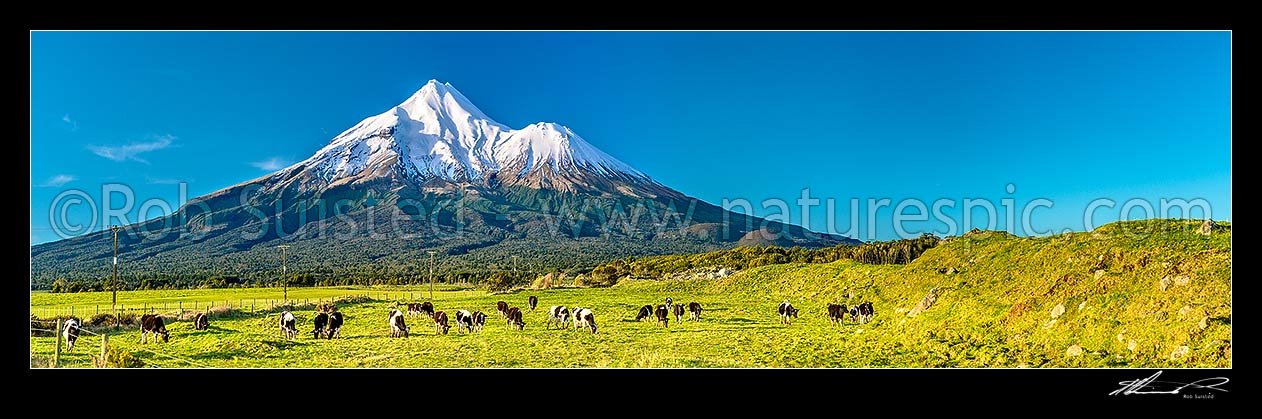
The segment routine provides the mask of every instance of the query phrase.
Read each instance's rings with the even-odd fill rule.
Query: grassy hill
[[[541,309],[525,312],[526,331],[507,330],[499,317],[491,313],[484,333],[437,336],[426,319],[409,318],[414,336],[404,339],[389,338],[385,315],[404,301],[370,300],[342,306],[348,318],[341,340],[313,340],[309,333],[290,343],[281,339],[276,329],[277,309],[213,318],[210,331],[195,331],[186,320],[170,324],[171,343],[141,346],[134,328],[110,339],[111,345],[132,352],[150,366],[283,367],[909,367],[1231,367],[1231,232],[1227,222],[1209,236],[1198,234],[1198,221],[1153,220],[1105,225],[1093,232],[1024,239],[997,232],[974,232],[938,245],[907,265],[875,265],[846,260],[827,263],[788,263],[749,268],[723,279],[659,280],[625,279],[610,288],[551,289],[504,294],[438,293],[434,303],[439,310],[476,309],[492,313],[498,299],[523,307],[527,295],[538,295]],[[705,307],[701,321],[676,323],[672,317],[669,328],[632,320],[639,305],[660,303],[668,295],[678,303],[697,301]],[[601,333],[543,329],[546,307],[555,304],[593,308]],[[872,323],[831,326],[826,319],[826,303],[853,303],[872,301],[877,313]],[[774,306],[786,298],[802,311],[791,326],[780,325]],[[54,345],[51,337],[31,337],[32,359],[49,359]],[[88,366],[92,350],[78,350],[61,358],[70,366]],[[937,299],[914,317],[907,314],[935,288]],[[169,299],[189,291],[168,290],[145,293],[147,299]],[[310,331],[311,307],[299,307],[300,331]],[[215,290],[215,298],[229,299],[242,290]],[[89,336],[80,344],[91,349],[100,342]]]
[[[935,247],[908,265],[869,265],[846,260],[825,264],[789,264],[758,267],[722,280],[659,284],[639,280],[625,285],[663,292],[690,291],[738,296],[756,305],[772,305],[787,299],[803,310],[804,316],[823,317],[827,302],[850,304],[873,301],[877,314],[875,322],[864,326],[876,347],[899,353],[919,353],[923,358],[910,363],[916,366],[1053,366],[1057,367],[1166,366],[1231,367],[1231,224],[1223,222],[1209,237],[1198,233],[1199,221],[1149,220],[1109,224],[1089,233],[1072,233],[1040,238],[1020,238],[1001,232],[974,232]],[[936,287],[938,296],[932,306],[912,318],[908,313]]]

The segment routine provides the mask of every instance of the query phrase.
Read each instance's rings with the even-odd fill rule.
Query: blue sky
[[[1092,199],[1109,198],[1117,205],[1094,212],[1094,226],[1119,219],[1123,202],[1139,197],[1157,208],[1160,199],[1206,199],[1216,220],[1231,219],[1231,38],[1228,32],[76,32],[36,32],[31,35],[31,244],[57,240],[48,215],[58,194],[79,189],[100,205],[103,184],[126,183],[136,194],[128,221],[157,216],[162,208],[148,208],[148,217],[136,215],[143,200],[155,198],[178,204],[179,182],[186,182],[190,199],[247,180],[311,155],[341,131],[404,100],[431,78],[451,83],[491,117],[514,128],[542,120],[566,124],[594,145],[678,190],[718,205],[725,199],[749,199],[760,216],[780,212],[759,204],[770,197],[789,201],[791,222],[803,220],[795,201],[806,187],[814,198],[834,199],[838,232],[865,239],[895,239],[892,204],[907,199],[955,201],[942,212],[960,222],[964,198],[1014,199],[1017,217],[1030,199],[1047,198],[1054,206],[1033,211],[1034,232],[1084,229],[1084,210]],[[867,199],[890,198],[892,205],[877,210],[874,230],[861,217],[858,231],[848,231],[851,198],[861,199],[860,216],[867,217]],[[933,220],[903,223],[904,231],[946,233],[945,225]],[[67,209],[69,224],[89,226],[85,204]],[[825,207],[807,212],[811,229],[825,231]],[[974,211],[973,226],[987,227],[982,209]],[[1001,206],[996,228],[1007,228]],[[94,230],[104,225],[98,212]]]

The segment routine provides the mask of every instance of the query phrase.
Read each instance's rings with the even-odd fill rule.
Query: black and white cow
[[[665,305],[669,313],[673,306],[673,299],[669,297],[668,296],[665,300]]]
[[[840,325],[844,324],[844,317],[848,312],[846,305],[841,305],[830,303],[827,307],[828,317],[831,324]]]
[[[871,302],[864,302],[858,306],[859,308],[858,312],[861,322],[864,323],[870,322],[874,313],[873,306]]]
[[[342,327],[344,320],[343,313],[336,311],[331,312],[333,313],[329,313],[329,319],[328,328],[326,333],[327,339],[331,339],[334,337],[340,337],[340,328]]]
[[[503,301],[497,301],[496,306],[498,313],[503,317],[507,317],[507,313],[509,309],[509,307],[507,303]]]
[[[640,308],[637,315],[634,320],[638,321],[648,319],[654,317],[654,310],[652,305],[645,305]]]
[[[434,307],[432,303],[427,301],[423,303],[408,303],[408,315],[413,315],[418,316],[422,314],[426,315],[432,318],[434,314]]]
[[[473,314],[467,310],[458,310],[456,313],[456,319],[457,327],[459,332],[472,332],[474,327]]]
[[[483,312],[479,311],[475,311],[472,315],[474,331],[478,332],[482,332],[486,320],[486,316]]]
[[[391,337],[408,337],[409,328],[406,325],[404,318],[404,314],[398,310],[395,309],[390,312],[388,323],[391,329]]]
[[[510,328],[518,330],[524,330],[525,323],[523,320],[523,316],[521,310],[516,307],[510,307],[506,314],[507,324]]]
[[[329,322],[329,314],[321,312],[315,316],[313,321],[314,325],[313,338],[318,339],[324,335]]]
[[[655,315],[657,319],[659,325],[664,327],[668,327],[669,315],[669,311],[666,305],[659,305],[655,311]]]
[[[579,329],[581,325],[577,316],[577,314],[581,311],[585,309],[579,306],[575,306],[570,308],[569,312],[570,316],[570,321],[573,326],[575,331]]]
[[[783,324],[791,324],[791,318],[797,318],[798,309],[794,308],[791,304],[786,301],[783,302],[778,305],[778,313],[780,314]]]
[[[141,319],[142,344],[146,343],[146,332],[152,335],[154,342],[159,334],[163,337],[163,342],[169,342],[169,333],[165,328],[163,320],[160,316],[153,314],[144,314]]]
[[[436,330],[436,334],[441,334],[446,335],[450,327],[448,323],[449,319],[446,313],[442,311],[436,311],[433,319],[435,324]]]
[[[695,321],[699,320],[700,313],[701,315],[702,308],[700,304],[696,302],[691,302],[688,304],[688,308],[690,315],[690,320]]]
[[[193,325],[195,330],[204,330],[208,329],[209,324],[208,320],[208,316],[204,313],[198,313],[195,317],[193,321]]]
[[[287,310],[283,311],[279,319],[279,326],[284,337],[289,340],[292,340],[296,338],[297,331],[296,326],[296,318],[292,313]]]
[[[550,329],[550,326],[555,322],[559,328],[563,328],[568,320],[570,312],[566,306],[551,306],[549,313],[549,317],[545,326],[546,329]]]
[[[682,323],[684,315],[686,308],[683,304],[673,306],[673,312],[675,316],[677,323]]]
[[[528,300],[528,304],[530,308],[531,311],[535,310],[538,303],[538,299],[537,297],[532,295],[533,296],[529,296]]]
[[[852,322],[856,322],[859,320],[857,320],[860,315],[859,311],[859,307],[860,306],[856,305],[855,306],[851,306],[849,310],[850,317]]]
[[[80,331],[80,324],[77,318],[69,318],[65,323],[62,331],[66,341],[67,347],[67,351],[72,351]]]
[[[590,329],[593,334],[597,333],[597,327],[592,310],[585,308],[583,308],[575,313],[575,322],[576,330],[581,327]]]

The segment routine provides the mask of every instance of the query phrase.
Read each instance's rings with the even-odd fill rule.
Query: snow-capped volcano
[[[443,251],[455,272],[485,272],[509,255],[530,257],[542,270],[589,266],[629,256],[698,252],[744,244],[816,247],[859,242],[839,236],[809,234],[801,227],[728,211],[670,188],[591,145],[567,127],[553,123],[535,123],[516,130],[494,121],[448,84],[431,81],[405,101],[342,132],[312,156],[286,168],[191,200],[173,214],[126,227],[119,237],[119,257],[133,261],[132,272],[180,272],[208,276],[230,273],[261,276],[274,274],[275,245],[290,244],[306,252],[304,265],[333,277],[362,272],[379,272],[386,257],[398,261],[420,261],[431,250]],[[113,236],[105,231],[31,247],[33,282],[47,285],[60,278],[93,279],[107,276]],[[766,240],[751,231],[786,232],[785,238]]]
[[[552,122],[542,122],[514,129],[492,120],[450,84],[431,81],[400,104],[380,114],[367,118],[337,136],[326,146],[309,158],[281,172],[303,170],[330,185],[389,175],[420,183],[435,179],[457,182],[484,182],[493,178],[511,184],[540,172],[583,178],[593,175],[625,182],[657,184],[648,176],[593,146],[567,127]],[[565,185],[539,185],[551,186],[566,190]]]

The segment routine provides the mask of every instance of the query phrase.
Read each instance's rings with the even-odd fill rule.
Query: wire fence
[[[55,341],[50,345],[31,345],[31,367],[74,368],[100,368],[110,366],[108,346],[110,332],[96,332],[83,327],[79,328],[72,349],[63,329],[36,327],[34,322],[31,328],[32,336],[37,332],[50,334]],[[131,349],[132,354],[141,353],[168,360],[176,361],[178,367],[188,367],[211,368],[211,366],[191,359],[144,348]],[[113,333],[116,339],[124,337],[124,333]],[[58,321],[56,322],[64,328],[64,324]],[[150,366],[161,367],[150,362]],[[43,336],[44,340],[50,336]]]
[[[125,303],[114,306],[97,304],[89,305],[31,306],[31,367],[107,367],[108,353],[106,349],[111,334],[119,338],[135,332],[111,332],[107,329],[99,329],[102,325],[92,324],[91,319],[101,314],[117,313],[120,318],[126,314],[160,314],[174,321],[192,321],[195,314],[204,313],[210,318],[230,316],[270,314],[282,309],[299,310],[316,308],[320,303],[362,299],[362,300],[402,304],[428,300],[427,292],[365,291],[322,298],[280,299],[250,298],[192,301]],[[145,348],[131,349],[132,353],[149,354],[146,358],[174,361],[177,367],[211,368],[206,363]],[[65,318],[79,318],[80,327],[73,350],[69,346],[63,332]],[[481,296],[481,291],[441,291],[443,297]],[[51,337],[56,341],[35,344],[35,339],[45,340]],[[140,322],[131,319],[133,327]],[[87,328],[98,327],[99,332]],[[149,366],[157,366],[152,361]]]
[[[216,300],[120,303],[112,307],[108,304],[78,305],[30,306],[30,314],[41,319],[64,317],[90,318],[104,313],[137,314],[161,313],[206,312],[210,316],[215,316],[214,309],[225,310],[254,314],[273,311],[277,307],[294,306],[298,307],[356,297],[380,301],[419,302],[427,299],[428,294],[424,292],[383,292],[369,291],[319,298],[293,298],[286,300],[278,298],[243,298]],[[480,291],[444,291],[440,293],[445,297],[461,297],[482,295]]]

